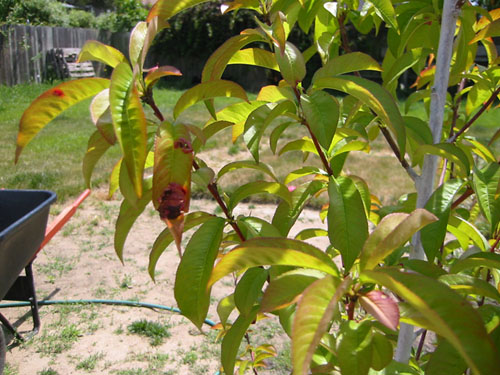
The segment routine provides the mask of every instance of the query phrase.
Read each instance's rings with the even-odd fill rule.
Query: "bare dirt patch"
[[[84,374],[143,375],[154,374],[215,374],[220,366],[219,358],[220,344],[215,341],[217,332],[205,326],[204,335],[182,316],[167,311],[136,307],[95,304],[81,305],[40,306],[42,329],[34,338],[10,349],[7,354],[6,375],[61,375]],[[174,247],[170,246],[160,259],[157,266],[156,283],[152,281],[147,272],[149,252],[156,236],[165,228],[153,208],[149,206],[134,226],[127,240],[124,255],[124,265],[118,260],[113,248],[114,223],[121,203],[117,200],[104,200],[104,193],[97,191],[82,205],[77,213],[39,255],[34,264],[35,280],[39,299],[62,300],[88,299],[129,300],[176,307],[173,292],[175,273],[179,258]],[[258,325],[251,336],[253,346],[270,342],[278,349],[278,357],[269,363],[267,374],[289,374],[289,348],[284,340],[275,317],[271,316],[263,325]],[[31,320],[27,308],[9,308],[0,310],[22,333],[31,330]],[[131,333],[129,329],[133,322],[160,323],[164,335],[155,342],[154,338]],[[294,234],[307,227],[325,228],[317,211],[305,210],[293,230]],[[254,212],[257,216],[270,219],[276,207],[249,203],[239,205],[236,215]],[[208,317],[217,322],[216,299],[230,293],[230,281],[223,280],[214,287],[213,294],[215,298]],[[191,203],[191,211],[200,210],[216,214],[215,202],[207,200],[196,200]],[[322,249],[328,244],[326,238],[321,238],[313,243]],[[12,343],[12,336],[7,332],[7,340]],[[53,212],[61,208],[55,205]]]

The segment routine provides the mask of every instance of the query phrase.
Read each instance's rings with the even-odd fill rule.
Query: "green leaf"
[[[265,220],[255,217],[249,216],[240,216],[237,220],[238,225],[240,225],[245,238],[248,239],[258,237],[280,237],[280,232],[273,225],[269,223]]]
[[[458,238],[462,236],[465,236],[467,243],[462,246],[465,251],[468,247],[468,241],[470,240],[483,251],[487,251],[490,246],[487,240],[477,228],[463,218],[456,216],[451,216],[448,221],[447,231],[449,231]]]
[[[262,106],[256,109],[251,113],[249,115],[245,123],[243,138],[249,150],[256,162],[259,162],[260,141],[265,131],[272,121],[279,116],[289,112],[294,114],[296,110],[295,104],[292,102],[287,100],[281,102],[277,105],[269,103]]]
[[[160,80],[160,78],[168,76],[182,76],[182,74],[177,68],[170,66],[161,66],[150,69],[146,76],[144,77],[144,81],[147,88],[150,88]]]
[[[189,205],[191,181],[191,173],[193,162],[193,152],[191,146],[188,128],[181,124],[174,125],[165,120],[160,126],[158,130],[158,135],[155,141],[155,152],[153,176],[153,203],[155,208],[159,209],[162,197],[170,185],[174,183],[180,185],[184,189],[185,195],[183,206],[179,213],[180,214],[187,212]]]
[[[472,145],[471,149],[474,153],[482,158],[488,163],[495,163],[496,159],[494,153],[490,148],[489,146],[485,145],[484,145],[480,142],[472,138],[466,137],[467,142],[471,144]]]
[[[436,348],[431,355],[428,363],[425,369],[425,375],[461,375],[466,371],[467,367],[466,363],[454,347],[446,340],[440,339]]]
[[[361,78],[353,76],[338,76],[336,77],[327,77],[316,80],[313,87],[319,89],[328,88],[344,92],[356,98],[375,112],[380,118],[383,123],[388,126],[395,135],[401,156],[405,154],[406,140],[405,124],[395,101],[389,92],[381,86],[374,82]]]
[[[331,275],[335,276],[339,275],[337,267],[330,257],[320,250],[304,242],[290,239],[278,238],[258,238],[246,241],[228,253],[224,255],[214,269],[211,276],[209,286],[232,272],[257,266],[272,265],[279,265],[294,266],[319,270]]]
[[[260,48],[249,48],[240,50],[233,54],[228,63],[229,64],[241,64],[257,66],[279,71],[279,68],[273,53],[267,51]]]
[[[124,162],[138,198],[142,193],[142,181],[144,165],[147,153],[147,137],[146,130],[147,124],[137,89],[132,71],[129,65],[125,63],[121,63],[114,69],[111,79],[110,91],[109,95],[110,101],[110,106],[114,129],[123,154]]]
[[[458,292],[462,292],[468,295],[477,295],[487,297],[492,299],[500,303],[500,294],[498,290],[489,283],[485,281],[472,276],[461,274],[448,274],[439,277],[439,280],[447,285],[452,289]]]
[[[391,0],[369,0],[375,7],[377,13],[381,15],[385,22],[393,28],[393,29],[398,30],[398,26],[396,18],[396,14],[393,6]]]
[[[214,217],[204,223],[193,235],[187,245],[176,273],[174,292],[177,303],[182,314],[194,323],[200,330],[207,315],[210,302],[210,296],[211,288],[207,285],[213,266],[218,254],[224,228],[225,224],[225,219]]]
[[[248,328],[255,319],[258,311],[258,306],[255,306],[251,312],[247,315],[241,315],[239,316],[225,335],[222,341],[221,350],[221,360],[225,375],[226,374],[233,374],[235,362],[241,342]]]
[[[225,327],[228,319],[233,310],[235,309],[234,294],[232,294],[228,296],[221,299],[218,304],[217,308],[217,312],[222,325]]]
[[[245,168],[254,169],[264,173],[271,177],[273,180],[278,181],[278,180],[273,171],[272,167],[262,162],[258,163],[253,160],[244,160],[242,161],[238,161],[227,164],[219,170],[217,177],[219,179],[224,175],[229,172],[240,169]]]
[[[468,44],[472,44],[483,39],[484,39],[492,37],[500,36],[500,19],[496,19],[485,27],[480,30],[477,34]]]
[[[304,292],[298,304],[297,310],[293,321],[292,338],[292,353],[293,375],[304,375],[309,373],[309,368],[315,351],[324,333],[326,333],[331,320],[335,312],[338,307],[338,303],[348,289],[352,281],[349,277],[345,279],[339,284],[339,280],[329,275],[312,283]]]
[[[371,325],[369,321],[364,321],[360,323],[352,320],[344,322],[340,325],[337,349],[337,357],[342,375],[367,375],[372,362],[368,360],[372,358],[372,338]]]
[[[119,259],[123,262],[123,250],[126,239],[133,225],[137,219],[142,213],[147,205],[151,200],[151,179],[144,180],[143,194],[141,198],[137,201],[135,207],[125,199],[120,206],[120,211],[115,225],[114,244],[115,251]]]
[[[151,250],[149,257],[149,261],[148,270],[150,276],[154,281],[155,277],[155,273],[156,265],[160,256],[164,252],[168,245],[172,243],[174,239],[169,229],[165,228],[158,236],[155,241]],[[198,211],[196,212],[192,212],[185,216],[184,221],[184,232],[206,222],[214,216],[204,212]]]
[[[231,212],[237,204],[242,200],[252,195],[257,194],[270,194],[275,195],[281,198],[288,203],[291,204],[291,197],[290,193],[288,189],[285,185],[275,182],[255,181],[246,184],[236,189],[231,196],[228,206],[228,208]]]
[[[149,12],[147,18],[147,22],[151,22],[156,16],[160,19],[168,19],[180,12],[201,3],[208,1],[209,0],[158,0],[153,6]]]
[[[268,277],[268,272],[266,269],[259,267],[254,267],[247,270],[243,275],[237,285],[234,292],[234,298],[235,304],[241,315],[247,315],[251,313],[254,305],[262,294],[262,288]]]
[[[377,61],[370,56],[361,52],[353,52],[342,55],[336,56],[330,59],[324,66],[317,70],[312,79],[313,85],[318,80],[322,78],[335,76],[347,73],[350,73],[363,70],[383,71]]]
[[[305,229],[298,233],[295,237],[295,239],[304,241],[305,240],[312,238],[323,236],[328,236],[328,232],[326,230],[318,228],[307,228],[309,229]]]
[[[493,234],[500,221],[500,199],[497,195],[498,187],[500,183],[500,165],[497,163],[492,163],[480,170],[476,169],[473,178],[473,185],[479,205],[485,217],[490,225],[490,233]]]
[[[405,244],[411,237],[415,233],[427,225],[438,220],[434,215],[423,209],[417,209],[410,214],[400,213],[396,213],[385,216],[368,238],[364,245],[360,258],[360,269],[373,269],[381,261],[395,250]]]
[[[405,269],[412,270],[423,275],[436,279],[441,276],[448,274],[443,269],[433,263],[426,261],[418,259],[407,259],[402,260],[403,265]]]
[[[78,58],[78,62],[91,61],[96,61],[101,62],[113,68],[117,66],[121,63],[128,63],[126,57],[118,50],[110,46],[104,44],[100,42],[94,40],[90,40],[85,43],[81,50]]]
[[[316,270],[302,269],[296,269],[280,275],[274,279],[273,278],[265,291],[261,303],[261,312],[270,312],[287,306],[296,301],[298,297],[310,284],[319,279],[324,277],[324,274]]]
[[[425,206],[426,209],[437,217],[438,221],[429,225],[422,229],[420,233],[422,244],[428,259],[433,260],[442,245],[446,235],[446,231],[450,215],[451,207],[455,195],[456,195],[463,185],[463,181],[459,180],[449,180],[440,186],[431,196]]]
[[[100,159],[104,154],[111,146],[111,145],[101,134],[97,129],[90,137],[88,141],[86,153],[83,159],[82,165],[82,169],[85,182],[86,185],[89,189],[91,185],[91,177],[95,166]]]
[[[272,224],[279,230],[282,235],[286,237],[308,201],[322,189],[327,185],[324,181],[317,181],[308,182],[299,186],[291,193],[292,201],[292,205],[289,205],[287,202],[283,201],[279,204],[273,217]]]
[[[363,202],[361,196],[354,183],[351,179],[344,177],[339,177],[337,180],[332,177],[329,181],[328,188],[329,199],[328,218],[328,231],[331,244],[341,253],[343,264],[346,271],[350,270],[362,248],[364,243],[368,236],[368,224]]]
[[[466,269],[474,268],[479,267],[483,267],[495,269],[500,269],[500,254],[487,252],[482,252],[478,253],[475,253],[463,259],[461,259],[454,263],[450,269],[450,273],[458,273]]]
[[[81,101],[97,94],[109,87],[110,80],[99,78],[86,78],[82,79],[64,82],[45,92],[32,102],[24,112],[19,123],[19,129],[17,137],[17,144],[15,161],[17,161],[23,149],[39,131],[43,129],[48,123],[62,112],[73,105]]]
[[[280,72],[284,80],[293,87],[296,87],[297,84],[303,80],[306,74],[306,68],[304,59],[301,52],[296,46],[291,43],[287,41],[284,50],[282,51],[275,46],[275,57],[279,67]]]
[[[430,154],[438,156],[447,159],[455,165],[455,169],[456,173],[459,177],[465,178],[469,175],[470,171],[470,165],[469,160],[464,152],[460,148],[455,145],[447,143],[442,143],[433,145],[427,144],[419,146],[415,153],[414,159],[414,163],[417,164],[421,162],[425,154]]]
[[[281,86],[283,87],[273,85],[269,85],[261,88],[257,97],[257,101],[272,102],[278,102],[282,100],[287,99],[292,101],[296,99],[293,90],[288,86]]]
[[[471,305],[459,295],[441,282],[417,274],[403,273],[396,269],[385,268],[374,271],[365,271],[362,275],[362,279],[380,284],[390,289],[406,301],[429,321],[437,334],[447,339],[460,354],[475,373],[482,374],[492,374],[500,367],[500,357],[485,329],[481,318]]]
[[[201,101],[218,97],[236,97],[248,102],[248,99],[245,90],[239,85],[231,81],[223,80],[215,80],[201,83],[184,92],[175,105],[173,113],[174,118],[177,118],[184,110]]]
[[[393,354],[393,347],[391,343],[387,337],[378,332],[374,332],[372,339],[372,357],[371,366],[373,369],[378,371],[386,368],[392,360]]]
[[[262,35],[255,33],[248,33],[242,32],[241,34],[232,37],[228,39],[214,52],[212,54],[206,62],[202,72],[202,82],[205,82],[220,79],[226,67],[233,55],[247,45],[254,42],[263,41],[264,39]]]
[[[399,77],[419,62],[423,52],[419,49],[413,49],[404,53],[403,55],[396,59],[394,61],[391,65],[385,68],[382,73],[383,84],[389,91],[394,93],[397,87]]]
[[[293,181],[299,178],[313,174],[317,175],[315,174],[327,175],[326,172],[319,168],[317,167],[307,166],[296,170],[289,173],[285,179],[284,184],[288,184]]]
[[[147,22],[138,22],[131,32],[130,34],[129,47],[129,56],[132,67],[134,67],[140,63],[141,54],[143,49],[147,34],[148,26]],[[142,66],[138,66],[142,70]]]
[[[338,101],[334,97],[323,91],[314,91],[310,96],[303,94],[301,97],[301,105],[307,122],[312,132],[316,137],[322,147],[328,150],[333,139],[338,123],[340,110]]]

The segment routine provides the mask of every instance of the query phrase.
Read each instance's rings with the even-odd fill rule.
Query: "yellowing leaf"
[[[228,65],[233,64],[241,64],[257,66],[279,71],[279,68],[273,54],[271,52],[258,48],[249,48],[237,51],[229,60]]]
[[[208,1],[209,0],[158,0],[151,9],[147,17],[148,22],[152,21],[156,17],[166,20],[170,18],[176,14],[184,10],[194,6],[201,3]]]
[[[71,106],[81,101],[97,94],[103,90],[109,87],[110,81],[106,79],[98,78],[85,78],[77,80],[65,82],[54,87],[45,92],[32,102],[28,108],[24,111],[19,124],[19,131],[17,136],[16,163],[23,149],[39,131],[62,112]]]
[[[98,61],[110,66],[114,68],[118,65],[123,62],[127,62],[126,57],[118,50],[110,46],[104,44],[100,42],[94,40],[90,40],[85,43],[81,50],[78,58],[78,62],[91,61]]]
[[[160,78],[168,76],[181,76],[182,74],[178,69],[172,66],[160,66],[162,67],[157,67],[150,69],[148,73],[144,79],[145,84],[148,88],[154,85]]]

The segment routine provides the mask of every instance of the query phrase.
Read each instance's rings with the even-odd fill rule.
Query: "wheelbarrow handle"
[[[45,236],[38,250],[35,254],[32,260],[35,258],[38,253],[54,236],[69,220],[74,214],[81,203],[88,197],[90,193],[90,189],[86,189],[73,203],[73,204],[65,208],[47,227],[46,231]]]

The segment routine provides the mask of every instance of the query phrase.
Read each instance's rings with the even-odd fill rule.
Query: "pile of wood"
[[[49,50],[47,54],[47,65],[52,71],[50,75],[57,79],[65,79],[70,78],[70,79],[90,77],[95,77],[95,73],[94,68],[91,62],[84,62],[78,63],[77,60],[80,52],[80,48],[58,48]]]

